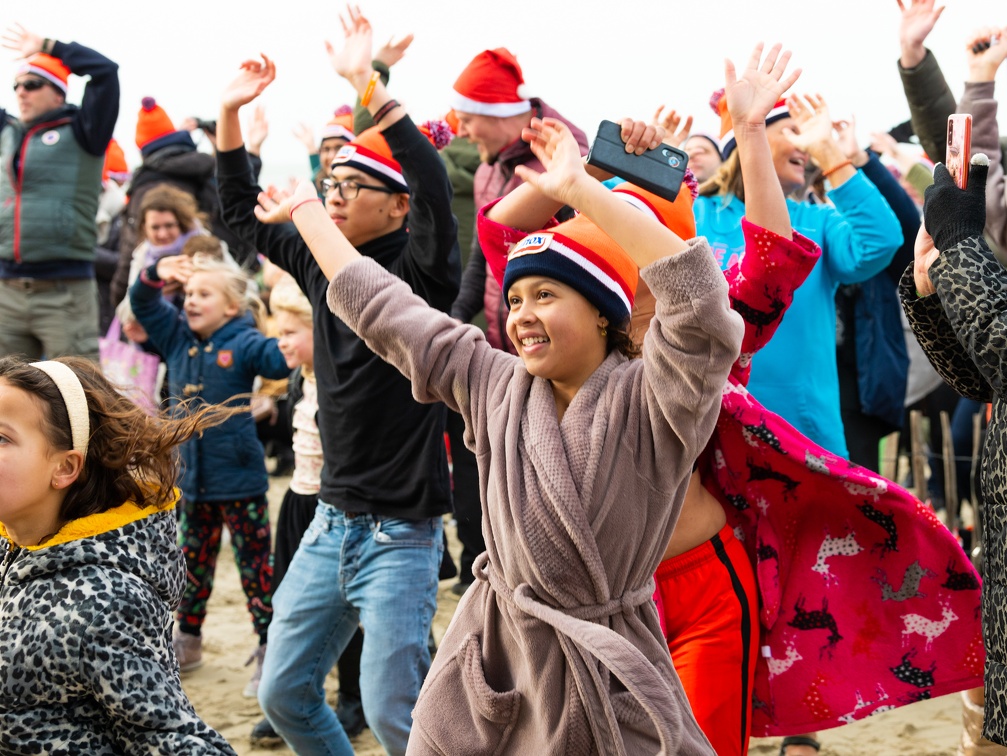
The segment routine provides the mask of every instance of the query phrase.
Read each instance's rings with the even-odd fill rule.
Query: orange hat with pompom
[[[363,131],[347,144],[340,148],[332,162],[332,168],[343,166],[352,167],[383,182],[390,188],[398,192],[409,193],[409,188],[402,173],[401,165],[393,158],[390,148],[379,127],[375,126]],[[450,129],[444,121],[429,121],[417,127],[437,149],[441,149],[449,143],[452,137]]]
[[[102,183],[106,182],[110,178],[117,180],[124,181],[129,177],[129,170],[123,150],[116,140],[112,138],[109,143],[105,153],[105,157],[102,175]]]
[[[176,130],[168,115],[153,97],[143,97],[141,104],[141,108],[138,114],[136,130],[136,144],[144,157],[157,150],[170,145],[181,145],[195,149],[195,145],[188,131],[180,131]]]
[[[339,138],[348,141],[352,141],[355,136],[353,129],[353,113],[352,108],[344,104],[338,108],[322,130],[321,141],[332,138]]]

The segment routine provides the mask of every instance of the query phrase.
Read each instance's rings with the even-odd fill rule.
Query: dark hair
[[[174,501],[174,488],[180,465],[175,447],[205,428],[220,424],[230,417],[248,411],[248,407],[212,405],[190,410],[185,402],[181,408],[186,415],[175,420],[163,415],[151,416],[130,400],[118,393],[93,362],[80,357],[62,357],[55,360],[68,366],[80,380],[87,401],[90,431],[86,457],[78,478],[68,488],[58,514],[64,522],[103,512],[129,501],[143,508],[154,506],[162,508]],[[39,404],[43,421],[42,432],[51,446],[59,450],[73,449],[69,417],[63,397],[52,378],[20,357],[2,357],[0,361],[0,380],[31,395]]]
[[[617,327],[608,326],[606,340],[606,354],[617,351],[631,359],[641,356],[642,352],[641,346],[632,339],[629,332],[630,322],[632,322],[628,319]]]

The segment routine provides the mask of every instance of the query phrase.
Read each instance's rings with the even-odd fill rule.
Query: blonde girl
[[[219,404],[251,392],[255,377],[282,378],[289,372],[275,339],[264,336],[254,319],[264,311],[261,302],[249,293],[248,278],[235,265],[199,254],[191,258],[180,256],[165,257],[144,269],[129,292],[133,311],[168,365],[170,404],[176,408],[181,400]],[[189,580],[178,608],[174,646],[183,673],[202,665],[201,630],[212,585],[223,525],[228,525],[240,577],[259,642],[253,657],[261,661],[271,612],[270,529],[265,495],[268,485],[263,448],[257,437],[251,413],[242,413],[182,445],[183,470],[180,482],[184,499],[179,526]],[[172,281],[185,285],[183,313],[159,294],[162,287]],[[257,686],[258,664],[250,686]]]

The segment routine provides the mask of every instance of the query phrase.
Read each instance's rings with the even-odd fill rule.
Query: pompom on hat
[[[710,107],[721,117],[721,130],[720,139],[722,159],[726,161],[737,145],[734,133],[732,120],[728,110],[724,89],[719,89],[714,92],[710,100]],[[766,117],[765,122],[767,126],[778,120],[791,117],[785,99],[779,99]]]
[[[390,149],[378,126],[373,126],[356,135],[349,143],[340,148],[332,162],[331,168],[344,166],[354,168],[381,181],[390,188],[398,192],[410,193],[400,165],[393,157]],[[450,127],[442,121],[429,121],[417,127],[437,150],[441,149],[451,141]]]
[[[56,87],[66,96],[70,70],[59,58],[43,53],[36,53],[28,58],[17,70],[16,75],[31,74],[43,78]]]
[[[545,230],[528,235],[510,250],[503,276],[502,289],[506,293],[515,281],[528,275],[543,275],[569,285],[587,298],[612,325],[617,326],[628,320],[632,311],[639,275],[636,263],[620,246],[585,216],[578,214],[572,219]],[[673,203],[630,183],[622,183],[612,190],[614,195],[660,223],[685,240],[695,237],[695,222],[692,210],[693,196],[691,192],[680,192]]]
[[[480,52],[468,65],[454,83],[451,104],[454,110],[465,113],[498,117],[507,117],[527,112],[532,109],[521,68],[513,54],[504,47]]]
[[[187,131],[177,131],[164,109],[151,97],[144,97],[141,102],[141,108],[138,113],[136,132],[136,144],[144,157],[157,150],[173,144],[188,146],[195,150],[195,144]]]
[[[353,113],[352,108],[344,104],[337,109],[332,117],[327,123],[323,129],[321,135],[321,141],[332,138],[339,138],[348,141],[352,141],[355,137],[353,130]]]

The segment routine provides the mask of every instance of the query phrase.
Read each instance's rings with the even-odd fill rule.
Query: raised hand
[[[775,44],[762,60],[763,45],[760,41],[755,47],[745,68],[738,77],[733,61],[725,60],[725,95],[728,109],[736,132],[747,125],[754,126],[764,124],[766,117],[783,95],[798,79],[802,69],[796,69],[785,76],[787,66],[791,56],[791,51],[782,51],[781,44]]]
[[[593,181],[586,172],[577,142],[567,126],[557,119],[549,118],[542,119],[532,118],[529,127],[522,130],[522,139],[528,142],[533,153],[546,169],[542,174],[525,166],[516,166],[515,170],[522,180],[531,184],[551,199],[577,208],[576,194],[583,181]]]
[[[6,29],[0,40],[4,48],[15,51],[18,58],[27,58],[43,50],[43,38],[30,32],[19,24],[16,23]]]
[[[822,95],[815,95],[793,96],[787,99],[788,111],[799,129],[784,129],[784,135],[797,148],[813,154],[816,148],[833,141],[833,123],[827,105]]]
[[[343,46],[338,51],[329,41],[324,42],[333,68],[337,74],[349,81],[359,92],[365,88],[372,72],[372,59],[373,33],[370,23],[357,6],[347,6],[347,17],[339,16],[344,34]]]
[[[997,70],[1007,57],[1007,28],[985,27],[975,31],[966,41],[966,55],[969,71],[969,81],[974,82],[993,81]]]
[[[856,166],[860,167],[868,161],[869,157],[864,149],[859,145],[856,135],[856,124],[855,117],[851,115],[849,119],[844,119],[833,122],[833,127],[840,148],[848,159]]]
[[[266,87],[275,79],[276,73],[275,63],[263,53],[260,61],[250,59],[241,63],[239,75],[225,88],[222,97],[222,107],[235,110],[257,98]]]
[[[620,136],[625,144],[626,152],[642,155],[645,151],[655,148],[667,138],[666,129],[655,121],[649,124],[643,121],[635,121],[629,118],[625,118],[620,121]]]
[[[256,105],[246,130],[247,132],[247,145],[249,153],[256,155],[260,154],[262,144],[268,136],[269,132],[269,125],[265,115],[264,108],[260,105]]]
[[[683,126],[682,118],[673,108],[662,119],[662,115],[665,105],[660,105],[655,113],[652,123],[663,128],[665,135],[662,140],[666,144],[676,147],[680,147],[688,137],[693,124],[693,115],[687,116]]]
[[[192,274],[193,270],[192,259],[185,255],[174,255],[161,258],[157,263],[156,269],[158,277],[165,283],[177,282],[184,285]]]
[[[908,8],[902,0],[897,0],[901,15],[899,33],[901,52],[900,62],[903,68],[912,68],[918,65],[925,56],[924,42],[944,10],[944,6],[935,7],[935,0],[911,0]]]
[[[270,186],[267,191],[260,192],[257,198],[259,204],[254,209],[254,214],[259,221],[266,224],[275,224],[289,222],[291,218],[291,212],[302,202],[314,200],[318,200],[318,195],[312,183],[301,179],[292,193]]]
[[[383,63],[390,68],[396,64],[403,56],[405,52],[414,40],[414,34],[409,34],[393,44],[392,38],[375,53],[374,59]]]
[[[305,147],[310,155],[317,154],[319,146],[315,139],[312,129],[306,124],[302,122],[296,125],[292,131],[294,135]]]

